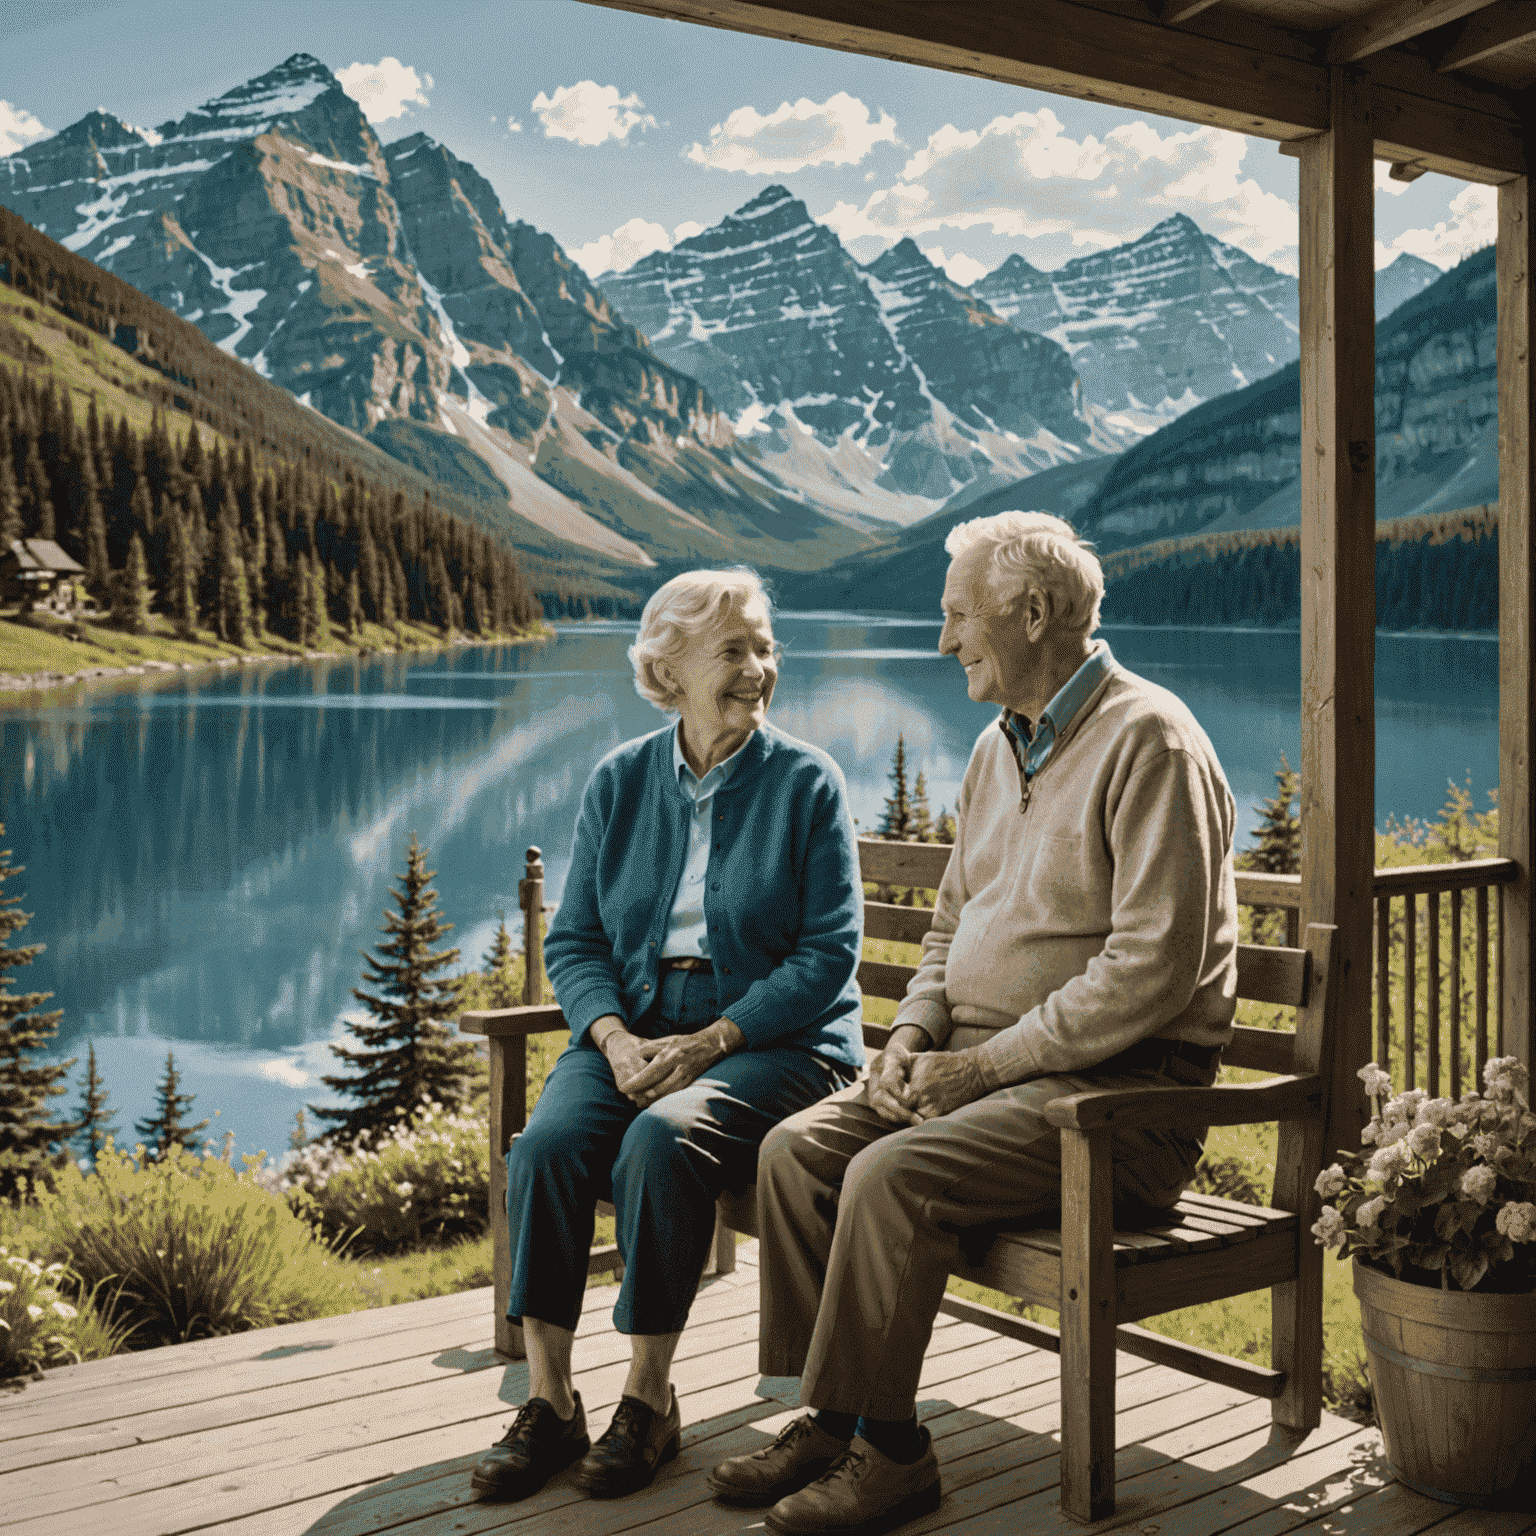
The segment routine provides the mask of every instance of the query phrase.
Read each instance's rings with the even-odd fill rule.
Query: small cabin
[[[86,570],[51,539],[13,539],[9,548],[0,554],[0,605],[17,604],[24,613],[39,607],[53,607],[66,612],[74,607],[72,582]]]

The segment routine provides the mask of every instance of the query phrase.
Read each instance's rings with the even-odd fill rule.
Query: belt
[[[1134,1043],[1123,1051],[1089,1069],[1093,1074],[1155,1067],[1171,1057],[1176,1057],[1204,1071],[1218,1066],[1222,1048],[1218,1046],[1205,1046],[1186,1041],[1159,1037],[1148,1037]]]
[[[662,972],[673,970],[713,973],[713,965],[709,959],[696,956],[682,956],[678,957],[665,957],[660,960],[659,965]]]

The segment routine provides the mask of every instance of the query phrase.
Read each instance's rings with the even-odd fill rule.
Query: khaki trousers
[[[1001,1090],[920,1126],[893,1127],[869,1108],[862,1081],[781,1122],[761,1144],[757,1183],[761,1273],[760,1370],[764,1376],[801,1376],[801,1405],[893,1421],[913,1413],[921,1366],[947,1280],[968,1230],[1024,1226],[1060,1209],[1060,1132],[1043,1118],[1044,1105],[1059,1096],[1093,1089],[1211,1082],[1215,1075],[1172,1055],[1153,1067],[1134,1071],[1051,1076]],[[1203,1146],[1203,1132],[1117,1132],[1112,1146],[1116,1200],[1158,1208],[1174,1203],[1191,1176]]]

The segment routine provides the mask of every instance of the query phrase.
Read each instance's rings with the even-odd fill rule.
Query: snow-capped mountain
[[[1404,251],[1389,265],[1375,273],[1375,313],[1378,323],[1410,298],[1430,287],[1443,275],[1440,269],[1429,262]]]
[[[604,296],[647,334],[657,355],[696,378],[784,479],[808,486],[818,501],[855,510],[883,492],[886,516],[910,522],[968,487],[1011,482],[1042,468],[1121,447],[1133,434],[1117,434],[1080,407],[1073,364],[1059,344],[1008,326],[985,304],[951,282],[908,239],[863,268],[786,188],[774,185],[704,232],[598,280]]]
[[[1071,260],[1055,271],[1041,272],[1016,254],[972,286],[971,292],[1014,326],[1049,337],[1069,352],[1088,403],[1111,412],[1110,421],[1138,425],[1144,432],[1205,400],[1262,379],[1299,354],[1297,280],[1208,235],[1186,214],[1174,214],[1134,241]]]
[[[823,515],[799,489],[783,486],[694,379],[662,360],[546,234],[506,216],[485,178],[423,134],[385,147],[325,64],[302,54],[153,131],[98,112],[0,162],[0,201],[51,237],[122,277],[311,407],[422,468],[501,479],[515,510],[553,533],[625,563],[743,557],[790,568],[818,564],[867,542],[864,535]]]

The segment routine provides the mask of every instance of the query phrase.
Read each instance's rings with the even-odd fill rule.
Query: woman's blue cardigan
[[[842,773],[829,755],[766,724],[752,735],[728,778],[715,790],[704,908],[718,993],[718,1016],[728,1016],[745,1035],[748,1049],[794,1045],[856,1068],[864,1065],[860,994],[855,977],[862,939],[862,893],[855,837]],[[567,880],[544,946],[548,973],[576,1044],[604,1014],[635,1023],[658,995],[658,962],[686,855],[694,802],[679,785],[673,759],[673,726],[619,746],[596,766],[584,790]]]

